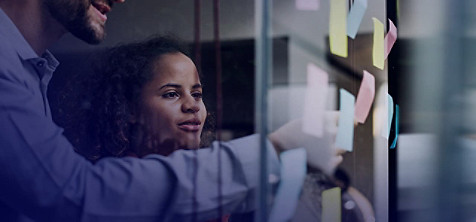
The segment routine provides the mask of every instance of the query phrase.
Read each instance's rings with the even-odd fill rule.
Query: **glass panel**
[[[117,4],[108,16],[106,41],[98,45],[88,45],[68,35],[51,49],[62,63],[56,73],[49,90],[52,111],[58,124],[66,127],[66,135],[74,138],[76,132],[68,127],[70,118],[77,112],[91,109],[91,97],[80,97],[72,100],[63,93],[80,92],[86,89],[80,84],[69,84],[93,72],[91,64],[96,55],[117,44],[141,41],[155,35],[172,34],[183,40],[189,49],[199,71],[204,92],[203,97],[209,115],[207,125],[203,132],[208,143],[214,139],[227,141],[256,133],[261,135],[261,168],[256,170],[260,183],[255,204],[257,211],[231,215],[230,221],[266,221],[273,206],[269,201],[280,187],[269,186],[270,178],[267,174],[269,159],[264,158],[266,136],[292,120],[301,119],[304,124],[310,118],[304,115],[305,105],[320,95],[311,94],[307,100],[307,92],[321,89],[309,87],[308,68],[310,64],[327,73],[328,94],[321,99],[325,112],[340,111],[343,119],[339,90],[344,89],[357,98],[363,78],[363,70],[367,71],[375,78],[374,99],[365,122],[356,124],[352,129],[352,151],[346,152],[325,146],[308,147],[309,163],[303,189],[296,207],[293,221],[319,221],[323,215],[329,216],[330,212],[323,212],[322,192],[337,187],[341,188],[341,221],[388,221],[389,154],[387,134],[383,133],[387,128],[388,63],[386,61],[383,70],[375,67],[372,58],[374,30],[373,16],[382,23],[386,34],[388,27],[386,11],[386,1],[368,0],[365,12],[354,39],[347,37],[346,59],[330,52],[330,3],[341,2],[345,7],[344,14],[348,14],[352,5],[363,1],[349,0],[311,1],[310,9],[302,10],[301,0],[274,0],[206,1],[177,0],[173,1],[128,1],[124,4]],[[220,207],[215,214],[230,214]],[[68,106],[71,101],[76,102],[73,108]],[[390,138],[393,139],[393,124]],[[225,186],[215,192],[222,192]],[[227,201],[219,198],[215,201]]]

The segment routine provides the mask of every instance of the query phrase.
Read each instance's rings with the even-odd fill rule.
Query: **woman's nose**
[[[190,95],[191,96],[187,96],[187,98],[184,98],[184,101],[182,105],[182,112],[189,113],[195,113],[199,111],[200,110],[200,106],[199,101],[197,101],[194,97]]]

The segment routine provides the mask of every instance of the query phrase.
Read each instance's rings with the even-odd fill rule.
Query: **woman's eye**
[[[194,98],[198,98],[201,99],[202,97],[203,96],[201,92],[194,92],[196,93],[192,93],[192,95]]]
[[[174,92],[170,92],[163,94],[162,97],[165,98],[174,98],[179,96],[178,93]]]

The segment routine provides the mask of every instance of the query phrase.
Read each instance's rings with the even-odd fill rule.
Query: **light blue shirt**
[[[62,134],[62,129],[53,123],[46,95],[48,83],[59,63],[48,51],[39,58],[16,27],[4,12],[0,8],[0,221],[26,221],[30,218],[36,221],[160,221],[164,220],[177,221],[197,216],[198,220],[209,218],[218,218],[219,199],[224,213],[250,211],[254,209],[259,168],[259,136],[255,135],[220,144],[221,149],[216,141],[211,148],[197,151],[178,151],[167,157],[152,154],[143,159],[133,158],[105,158],[94,165],[75,153],[72,146]],[[269,144],[268,149],[269,171],[277,176],[279,172],[279,162],[273,148]],[[218,155],[221,155],[221,196],[218,192]]]

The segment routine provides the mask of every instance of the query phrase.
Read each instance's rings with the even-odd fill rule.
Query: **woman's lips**
[[[201,123],[200,121],[196,119],[191,119],[193,120],[189,120],[179,123],[178,126],[181,129],[188,132],[198,132],[201,128]]]

